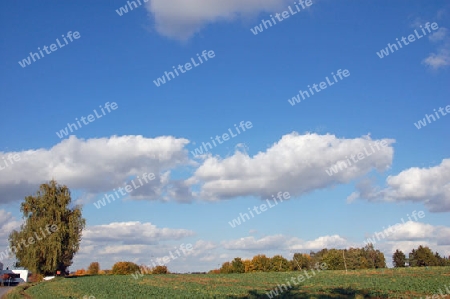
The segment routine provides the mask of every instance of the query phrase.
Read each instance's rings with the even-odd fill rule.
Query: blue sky
[[[275,13],[286,11],[295,2],[282,0],[243,1],[177,0],[150,0],[119,16],[116,10],[127,5],[126,1],[113,0],[107,4],[75,1],[47,1],[44,5],[28,1],[4,3],[1,18],[3,46],[0,50],[3,67],[1,73],[2,107],[0,157],[17,154],[20,158],[13,163],[0,160],[0,247],[6,249],[8,233],[21,224],[20,203],[24,197],[37,191],[39,185],[53,178],[71,188],[74,202],[82,204],[87,224],[81,247],[70,270],[86,267],[92,261],[99,261],[102,268],[110,268],[115,261],[127,260],[150,265],[150,256],[163,257],[176,245],[191,243],[194,247],[191,253],[167,264],[171,271],[206,271],[237,256],[248,258],[260,253],[289,257],[289,250],[301,250],[363,246],[366,238],[404,219],[414,211],[423,211],[426,217],[399,226],[395,233],[375,244],[390,262],[392,253],[397,248],[407,252],[422,243],[445,255],[450,255],[450,197],[449,116],[443,115],[449,106],[450,26],[450,7],[446,1],[383,1],[359,3],[354,1],[312,0],[311,5],[256,35],[250,30]],[[155,173],[155,178],[124,197],[97,209],[93,203],[144,173]],[[291,198],[234,228],[228,223],[280,191],[290,193]],[[242,121],[252,123],[251,128],[196,157],[191,153],[212,137],[226,133]],[[158,87],[154,83],[174,66],[185,65],[204,51],[214,51],[215,56]],[[324,82],[339,71],[348,70],[350,75],[293,106],[287,101],[314,84]],[[377,53],[404,37],[420,31],[428,23],[439,27],[381,59]],[[326,171],[349,156],[384,140],[387,145],[329,176]],[[75,121],[94,113],[94,108],[102,116],[61,138],[56,134]],[[63,46],[22,67],[31,53],[55,43],[57,38]],[[443,107],[440,119],[425,121],[418,130],[419,120]],[[117,109],[101,114],[100,109],[108,103],[117,103]],[[79,32],[79,38],[63,43],[69,33]]]

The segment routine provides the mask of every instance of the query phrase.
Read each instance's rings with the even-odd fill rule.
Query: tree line
[[[242,260],[239,256],[230,262],[223,263],[220,269],[212,270],[209,273],[237,273],[260,272],[280,272],[304,270],[317,269],[319,265],[326,264],[328,270],[349,270],[379,268],[386,268],[386,264],[384,254],[374,248],[372,244],[368,244],[362,248],[338,249],[323,249],[317,252],[312,251],[308,254],[302,253],[295,253],[291,261],[280,255],[276,255],[271,258],[261,254],[255,256],[251,259]]]
[[[403,252],[397,249],[393,255],[393,264],[396,268],[409,266],[410,267],[436,266],[450,266],[450,255],[448,258],[440,256],[438,252],[433,253],[429,247],[420,245],[417,249],[413,249],[409,254],[407,259],[406,256]]]

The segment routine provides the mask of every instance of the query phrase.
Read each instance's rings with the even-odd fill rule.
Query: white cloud
[[[311,249],[320,250],[324,248],[344,248],[348,246],[349,245],[349,241],[338,235],[333,235],[331,236],[323,236],[311,241],[302,242],[299,244],[295,245],[290,249],[295,250],[299,249],[303,250],[307,250]]]
[[[294,237],[288,237],[280,234],[276,235],[266,236],[258,239],[253,236],[232,240],[221,242],[225,249],[232,250],[250,251],[256,254],[269,251],[278,252],[286,252],[289,250],[320,250],[324,248],[345,248],[351,246],[353,243],[338,235],[324,236],[319,237],[314,240],[307,241]]]
[[[284,243],[286,242],[286,238],[282,235],[276,235],[272,236],[267,236],[260,239],[256,239],[256,238],[252,236],[250,237],[246,237],[235,240],[221,242],[225,249],[236,250],[270,250],[275,249],[282,248]]]
[[[193,236],[194,232],[189,230],[181,229],[158,228],[154,225],[150,223],[142,223],[138,221],[134,221],[130,222],[115,222],[108,224],[87,227],[83,233],[83,239],[89,242],[93,241],[100,242],[113,242],[114,244],[129,245],[146,245],[157,244],[161,241],[172,240],[178,240],[189,236]]]
[[[389,168],[392,162],[394,149],[390,146],[395,141],[391,139],[383,139],[389,145],[385,147],[380,146],[380,150],[376,149],[374,140],[368,136],[352,139],[340,139],[333,135],[328,135],[307,134],[303,135],[294,132],[282,137],[280,141],[275,144],[264,152],[260,152],[252,157],[245,153],[237,152],[232,156],[222,159],[218,157],[209,156],[196,171],[193,177],[186,181],[189,185],[200,184],[201,188],[200,192],[195,194],[199,199],[210,200],[226,199],[241,196],[258,196],[264,199],[281,191],[288,191],[292,196],[301,195],[319,189],[330,187],[336,184],[345,184],[366,174],[373,169],[381,172]],[[366,149],[370,155],[331,176],[326,171],[338,161],[365,151]],[[371,145],[376,150],[371,152]]]
[[[5,258],[5,254],[9,254],[9,243],[8,239],[10,234],[13,230],[20,230],[20,225],[24,222],[16,220],[16,219],[11,213],[4,210],[0,210],[0,262],[3,264],[4,268],[13,266],[14,260],[15,259]]]
[[[392,230],[387,230],[386,238],[374,243],[375,247],[385,254],[386,261],[389,266],[392,262],[392,255],[397,249],[403,252],[406,256],[420,245],[429,247],[434,252],[439,252],[441,256],[450,256],[450,227],[439,225],[435,226],[424,223],[412,221],[404,222],[392,226]]]
[[[348,200],[353,200],[357,197],[373,201],[377,201],[400,202],[404,201],[415,202],[422,202],[432,212],[446,212],[450,211],[450,159],[444,159],[439,166],[427,168],[422,168],[414,167],[403,171],[395,176],[390,176],[385,180],[388,186],[384,189],[375,188],[369,183],[361,184],[357,186],[358,191],[349,196]]]
[[[174,0],[170,1],[162,0],[151,0],[146,4],[146,8],[153,17],[157,32],[168,37],[181,40],[187,40],[204,27],[209,24],[226,21],[232,21],[243,17],[254,16],[264,12],[268,13],[284,9],[290,1],[284,0],[229,0],[225,1],[219,0]]]
[[[437,49],[437,53],[430,53],[428,57],[423,60],[422,63],[434,70],[437,70],[445,67],[450,66],[450,41],[448,41],[442,46],[441,46]]]
[[[436,70],[450,66],[450,38],[448,35],[448,29],[444,27],[440,27],[436,32],[429,36],[429,41],[436,43],[441,42],[436,51],[436,53],[430,53],[421,63],[429,67],[434,70]]]
[[[424,240],[435,243],[439,245],[450,245],[450,228],[442,226],[435,226],[419,222],[409,221],[404,223],[398,224],[392,227],[392,233],[388,233],[386,239],[390,241],[411,241]]]
[[[156,138],[146,138],[142,136],[113,136],[109,138],[90,139],[86,140],[72,136],[49,149],[42,149],[13,152],[21,157],[20,161],[16,162],[5,170],[0,171],[0,202],[8,202],[16,200],[21,200],[28,195],[35,194],[41,184],[54,178],[61,184],[66,184],[71,190],[75,189],[87,192],[86,199],[90,195],[108,191],[122,186],[129,181],[131,177],[145,173],[154,173],[156,177],[154,181],[131,193],[131,197],[154,199],[158,198],[164,190],[170,187],[169,174],[168,169],[189,163],[187,150],[183,148],[190,142],[185,139],[179,139],[169,136],[164,136]],[[10,154],[0,152],[0,156]]]
[[[8,239],[9,235],[14,229],[16,230],[20,229],[20,224],[21,226],[22,222],[17,220],[13,217],[11,213],[4,210],[0,210],[0,250],[1,251],[5,250],[1,249],[1,248],[5,247],[5,249],[6,249],[9,245]]]
[[[430,41],[435,42],[441,41],[442,40],[446,38],[448,33],[448,29],[444,27],[441,27],[435,32],[431,35],[429,37]]]

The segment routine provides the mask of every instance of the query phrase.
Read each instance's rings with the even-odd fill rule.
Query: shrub
[[[100,267],[98,262],[93,262],[89,265],[88,270],[88,274],[93,275],[98,275],[99,273],[99,271]]]
[[[117,275],[126,275],[135,273],[135,272],[140,270],[139,266],[136,264],[132,262],[119,262],[115,263],[112,269],[112,274]]]
[[[86,275],[86,273],[85,269],[78,269],[77,271],[76,269],[75,275],[79,276]]]
[[[167,266],[157,266],[153,269],[152,274],[168,274],[169,272],[167,268]]]
[[[38,274],[32,273],[34,274],[30,274],[28,278],[28,282],[31,283],[39,282],[43,281],[44,276],[40,274]]]

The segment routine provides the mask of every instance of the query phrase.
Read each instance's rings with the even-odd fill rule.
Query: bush
[[[112,274],[117,275],[126,275],[135,273],[135,272],[140,270],[139,266],[137,264],[130,262],[119,262],[115,263],[112,269]]]
[[[86,275],[86,273],[85,269],[78,269],[77,271],[76,269],[75,275],[78,276]]]
[[[30,274],[28,278],[28,282],[31,283],[39,282],[43,281],[44,276],[40,274],[36,274],[32,273],[34,274]]]
[[[157,266],[153,269],[152,274],[168,274],[169,272],[167,266]]]
[[[98,262],[92,262],[89,266],[88,270],[88,274],[93,275],[98,275],[99,273],[99,271],[100,267]]]

